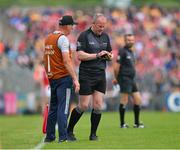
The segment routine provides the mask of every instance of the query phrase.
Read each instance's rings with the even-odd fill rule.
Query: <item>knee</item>
[[[141,105],[141,99],[136,99],[134,102],[135,105]]]
[[[89,105],[89,104],[84,103],[80,103],[78,106],[82,111],[86,111],[88,109]]]
[[[128,101],[128,98],[121,98],[120,101],[121,104],[126,105],[127,105]]]
[[[102,108],[102,102],[98,101],[97,101],[93,103],[93,108],[96,110],[101,110]]]
[[[136,97],[134,100],[134,104],[139,105],[141,105],[141,100],[142,102],[141,97]]]

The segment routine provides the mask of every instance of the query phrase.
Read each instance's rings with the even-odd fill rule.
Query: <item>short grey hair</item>
[[[105,14],[100,13],[96,13],[93,17],[93,23],[95,23],[99,17],[104,17],[107,18],[103,15]]]

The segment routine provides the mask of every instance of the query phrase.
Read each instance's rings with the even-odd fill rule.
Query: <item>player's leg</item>
[[[120,122],[120,127],[123,128],[128,128],[128,126],[125,122],[125,116],[126,106],[128,102],[128,100],[129,94],[127,93],[121,93],[120,96],[120,103],[119,108]]]
[[[55,140],[55,125],[57,121],[57,111],[58,105],[56,91],[55,87],[57,83],[55,81],[51,81],[50,83],[51,87],[51,93],[50,104],[48,116],[46,131],[47,133],[46,132],[46,137],[44,141],[45,142],[51,142]]]
[[[139,118],[140,114],[140,110],[141,100],[142,102],[140,92],[138,90],[136,83],[133,84],[133,89],[132,96],[134,101],[134,105],[133,109],[134,113],[134,127],[140,128],[144,128],[144,126],[141,122],[140,124]]]
[[[70,76],[64,77],[62,79],[61,78],[57,87],[56,86],[57,90],[56,94],[58,99],[58,103],[57,120],[58,126],[59,138],[59,142],[63,142],[67,140],[67,124],[69,112],[69,107],[70,99],[72,91],[72,78]]]

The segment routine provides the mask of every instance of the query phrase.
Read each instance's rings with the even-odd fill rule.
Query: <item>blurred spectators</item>
[[[175,86],[180,86],[180,10],[176,9],[166,10],[168,9],[155,5],[145,6],[139,8],[132,6],[125,10],[109,8],[103,9],[99,7],[94,9],[94,11],[100,11],[105,14],[109,19],[107,27],[107,31],[110,36],[114,55],[116,59],[119,48],[123,46],[123,34],[128,31],[133,31],[136,36],[136,43],[135,45],[137,61],[137,78],[142,81],[141,83],[144,90],[144,96],[146,100],[143,105],[146,105],[152,96],[152,92],[157,94],[161,94],[164,92],[169,91]],[[76,40],[80,32],[88,27],[92,20],[93,13],[89,14],[87,10],[73,10],[69,8],[64,9],[64,8],[22,8],[14,7],[6,10],[5,14],[7,15],[9,23],[14,29],[22,32],[25,34],[25,38],[21,40],[17,47],[13,46],[12,42],[7,43],[4,41],[0,41],[0,64],[6,64],[6,59],[16,63],[20,66],[30,69],[36,74],[37,68],[37,62],[41,62],[44,48],[44,37],[50,32],[56,29],[58,20],[63,14],[70,14],[76,17],[79,23],[70,38],[74,50],[76,46]],[[151,84],[147,84],[148,81],[154,85],[156,89],[148,88]],[[108,69],[112,77],[112,69]],[[36,80],[44,80],[41,76],[40,79],[34,78]],[[75,63],[78,65],[77,58]]]

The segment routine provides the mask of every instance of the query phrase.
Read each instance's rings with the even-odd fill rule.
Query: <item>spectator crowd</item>
[[[155,5],[145,6],[139,8],[134,6],[131,6],[125,10],[114,8],[104,8],[98,7],[93,10],[74,10],[70,8],[16,8],[9,8],[3,12],[7,16],[9,24],[16,30],[23,33],[24,36],[19,43],[14,44],[13,41],[4,41],[0,38],[0,49],[1,65],[9,61],[14,62],[22,68],[27,68],[33,72],[34,72],[34,80],[39,82],[40,78],[44,80],[44,73],[42,67],[42,56],[44,48],[44,39],[47,34],[57,29],[58,21],[61,16],[65,14],[71,14],[79,23],[72,34],[69,38],[72,44],[71,47],[74,51],[76,48],[76,41],[79,33],[88,28],[91,23],[93,14],[96,12],[104,13],[108,17],[107,31],[110,35],[113,52],[116,59],[119,48],[123,46],[123,34],[128,31],[133,31],[136,37],[136,44],[135,44],[137,63],[137,77],[141,82],[145,82],[147,75],[154,83],[155,89],[150,88],[151,92],[159,93],[171,90],[175,87],[180,87],[180,9],[172,9],[168,10],[160,6]],[[107,71],[113,74],[112,65],[110,63]],[[143,89],[144,90],[149,86],[148,82]],[[79,62],[76,58],[75,60],[77,67]]]

